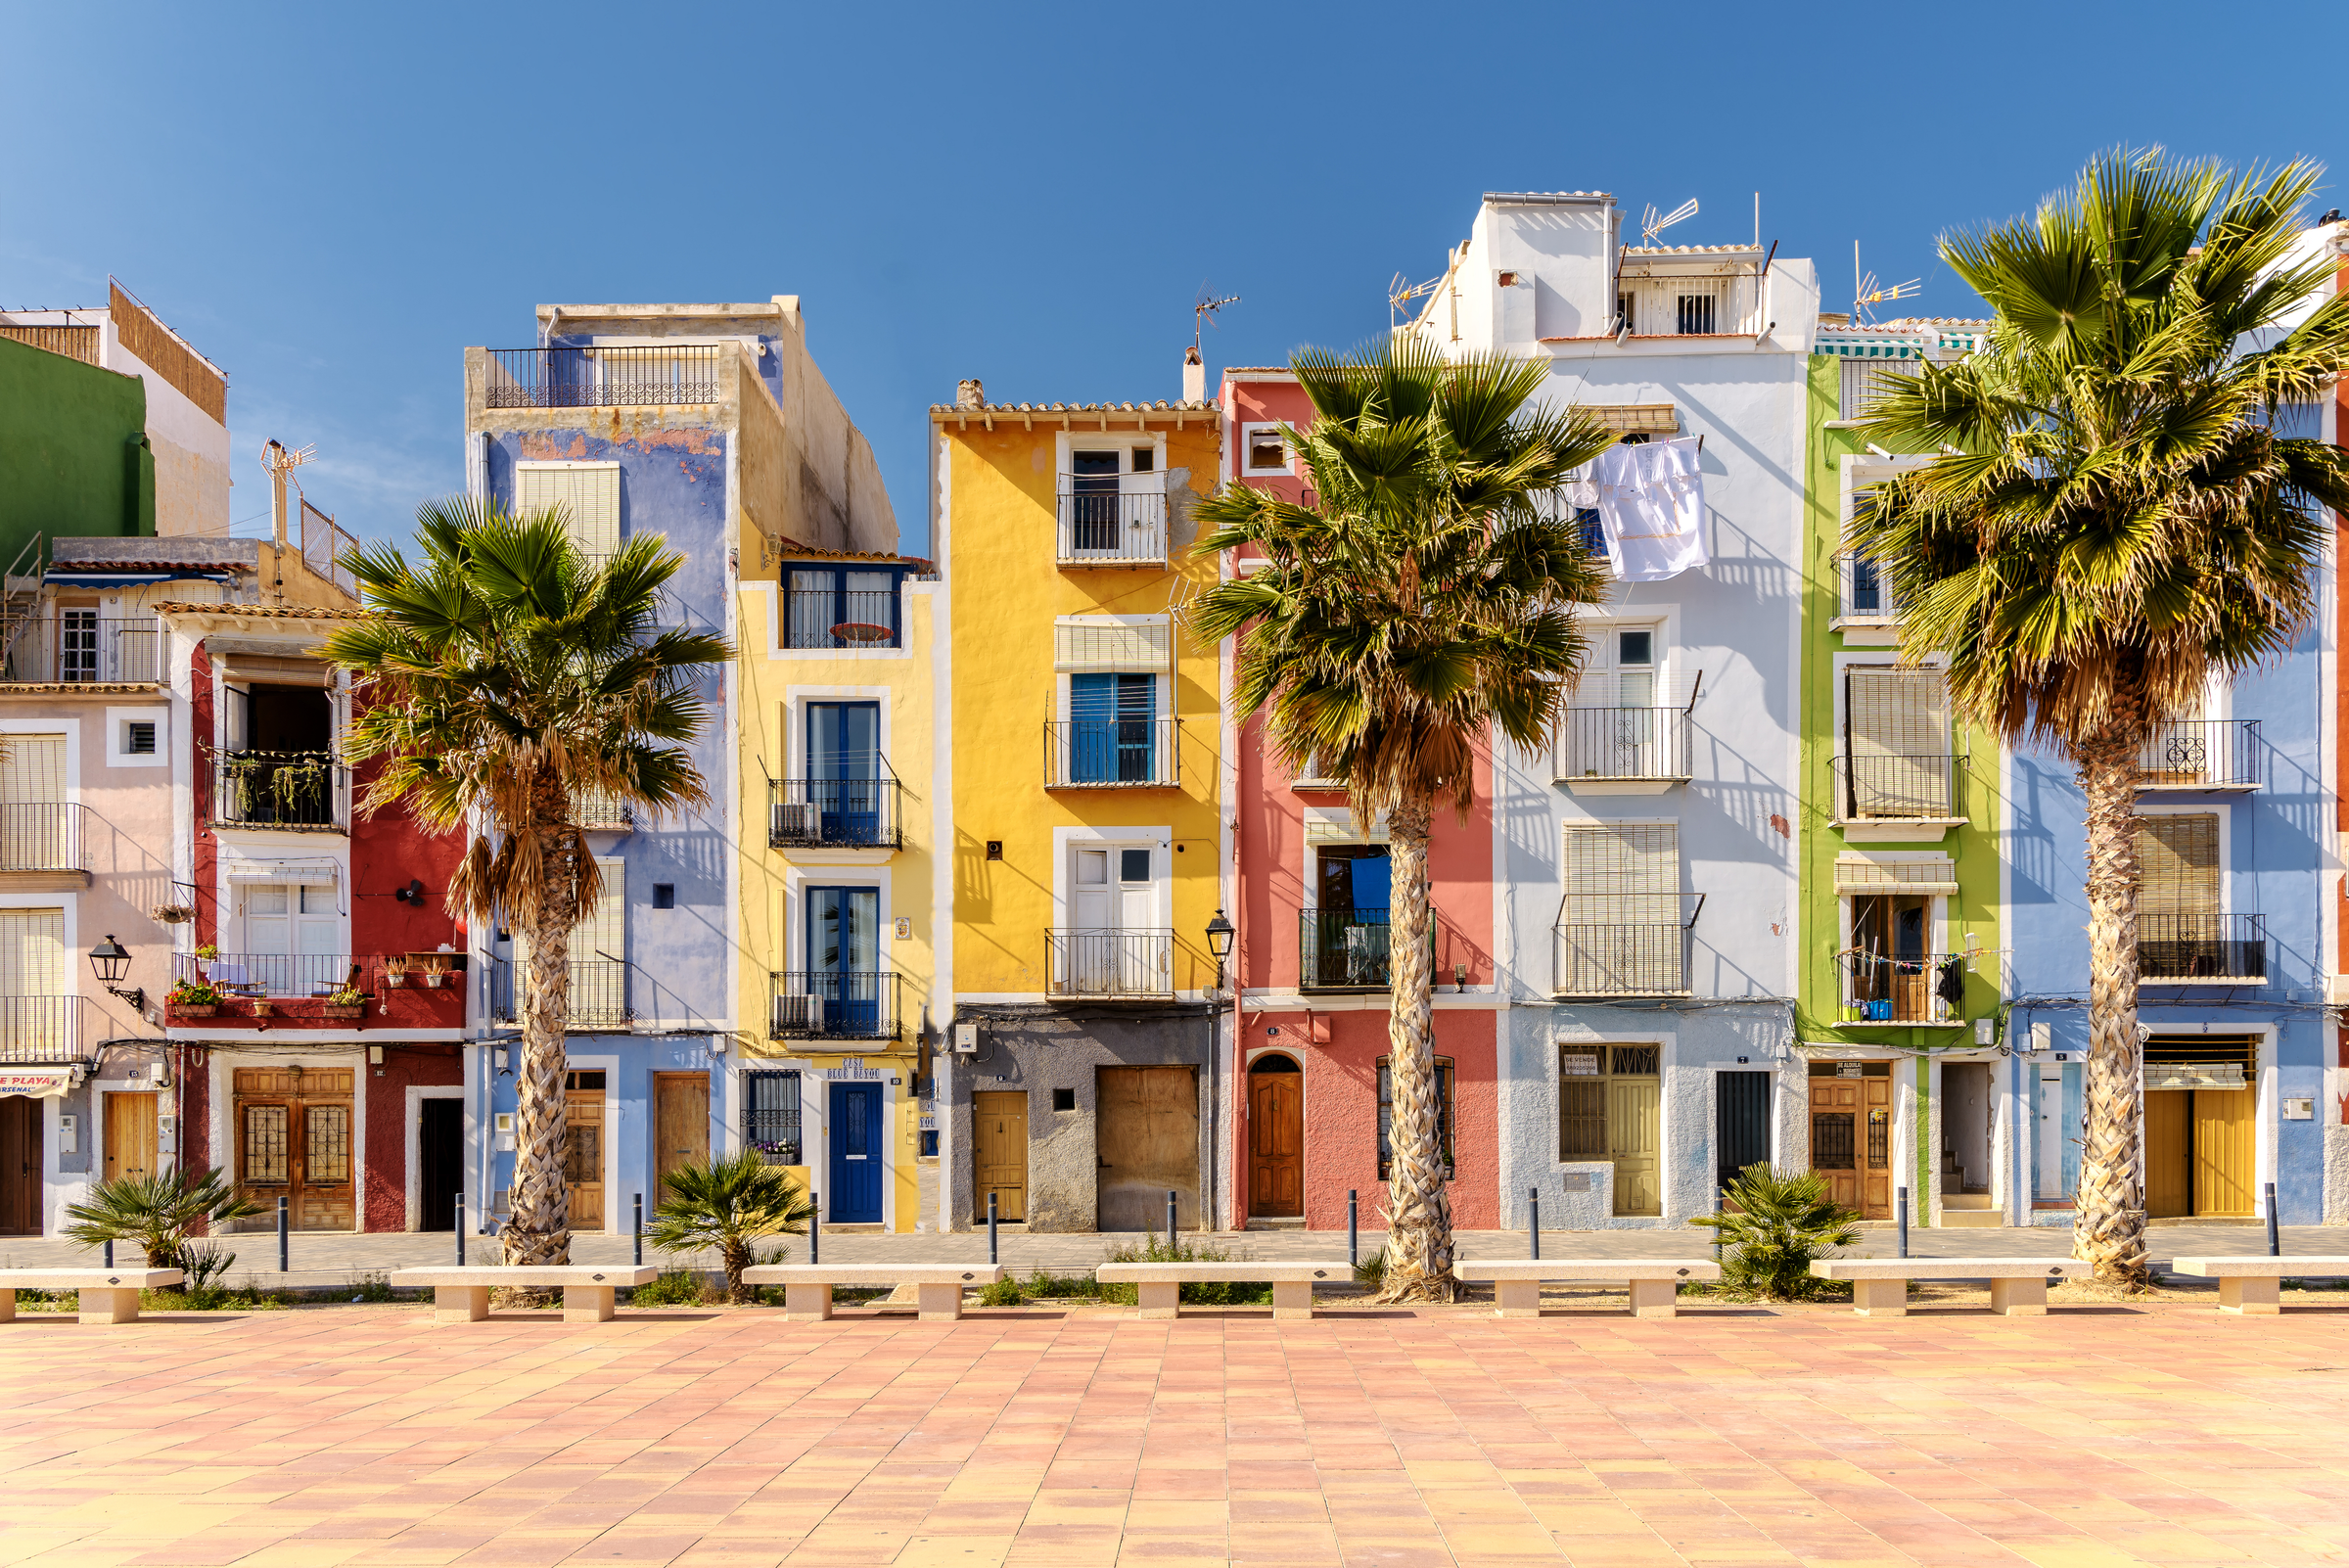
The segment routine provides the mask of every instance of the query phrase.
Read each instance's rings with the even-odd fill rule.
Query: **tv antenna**
[[[1205,279],[1194,302],[1194,353],[1201,347],[1201,333],[1203,325],[1215,325],[1216,313],[1225,305],[1240,302],[1240,297],[1213,297]]]
[[[1641,236],[1644,245],[1651,245],[1662,231],[1697,214],[1699,208],[1698,200],[1692,198],[1661,216],[1651,204],[1644,208],[1641,224]]]
[[[1914,298],[1921,294],[1921,278],[1889,285],[1880,284],[1873,272],[1862,273],[1859,245],[1856,240],[1854,249],[1855,264],[1855,297],[1852,315],[1854,325],[1865,324],[1866,305]]]
[[[1391,279],[1389,290],[1390,317],[1390,331],[1395,330],[1397,314],[1406,307],[1411,300],[1430,295],[1440,286],[1442,278],[1435,278],[1415,285],[1408,283],[1405,275],[1399,271]]]

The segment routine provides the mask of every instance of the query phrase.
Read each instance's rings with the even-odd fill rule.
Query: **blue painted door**
[[[830,1128],[831,1173],[828,1222],[840,1223],[879,1223],[882,1220],[882,1176],[884,1163],[882,1141],[881,1085],[877,1083],[835,1083],[831,1085]]]
[[[878,705],[873,703],[811,703],[807,705],[808,794],[821,815],[821,837],[824,844],[868,845],[880,842]]]

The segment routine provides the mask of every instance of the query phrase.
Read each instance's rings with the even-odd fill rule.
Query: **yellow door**
[[[2254,1190],[2255,1151],[2255,1115],[2251,1088],[2222,1091],[2192,1090],[2194,1214],[2199,1217],[2250,1217],[2255,1213]]]
[[[2145,1208],[2148,1218],[2181,1218],[2194,1214],[2192,1172],[2191,1108],[2195,1095],[2188,1090],[2156,1090],[2143,1093],[2144,1117]]]
[[[605,1224],[605,1192],[603,1147],[605,1097],[604,1089],[574,1089],[566,1091],[567,1140],[565,1163],[565,1179],[570,1191],[570,1227],[576,1230],[601,1230]]]
[[[158,1174],[158,1095],[148,1092],[110,1092],[104,1096],[105,1178],[145,1177]]]
[[[1608,1122],[1614,1172],[1614,1214],[1621,1216],[1656,1216],[1661,1214],[1659,1168],[1659,1125],[1660,1085],[1652,1079],[1612,1080],[1609,1084]]]
[[[1028,1133],[1028,1095],[1021,1091],[991,1091],[973,1094],[973,1116],[976,1170],[975,1222],[985,1222],[990,1192],[996,1196],[996,1218],[1004,1223],[1024,1220]]]

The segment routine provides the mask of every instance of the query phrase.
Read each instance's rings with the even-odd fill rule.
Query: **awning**
[[[74,1068],[59,1066],[55,1067],[0,1067],[0,1096],[18,1095],[37,1099],[63,1097],[71,1086]]]
[[[339,864],[330,860],[287,862],[231,862],[228,868],[228,882],[235,886],[267,885],[339,885]]]
[[[1666,403],[1623,405],[1586,405],[1583,410],[1596,418],[1604,426],[1620,435],[1642,434],[1676,434],[1681,426],[1676,404]]]
[[[1840,856],[1833,864],[1835,893],[1844,894],[1894,893],[1954,895],[1958,891],[1954,860],[1944,857],[1905,860],[1877,860]]]
[[[217,572],[193,570],[145,573],[117,572],[70,572],[52,570],[43,575],[46,585],[76,588],[108,588],[150,585],[166,581],[193,580],[227,581],[226,577]]]

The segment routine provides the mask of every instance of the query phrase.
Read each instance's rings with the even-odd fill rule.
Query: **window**
[[[939,1155],[939,1131],[933,1129],[919,1131],[917,1153],[919,1157],[934,1158]]]
[[[1564,829],[1561,865],[1563,893],[1556,935],[1556,990],[1563,994],[1670,994],[1687,990],[1676,822],[1569,824]]]
[[[654,884],[652,904],[655,909],[672,909],[675,904],[675,892],[673,884]]]
[[[99,679],[99,622],[97,609],[60,609],[59,614],[59,666],[57,678],[63,682],[87,682]]]
[[[1158,470],[1155,444],[1076,448],[1067,451],[1069,469],[1056,480],[1057,559],[1066,566],[1163,565],[1166,559],[1166,480]]]
[[[1052,1109],[1056,1112],[1072,1112],[1076,1110],[1076,1091],[1072,1086],[1052,1089]]]
[[[896,647],[899,645],[898,589],[903,574],[892,569],[838,569],[788,562],[785,568],[784,646],[794,648]]]
[[[1949,818],[1955,815],[1954,770],[1945,681],[1940,671],[1864,666],[1846,670],[1844,781],[1839,806],[1846,819],[1888,818]]]
[[[1153,738],[1158,677],[1146,674],[1073,674],[1070,679],[1069,777],[1077,783],[1149,783],[1155,776]]]
[[[2258,914],[2231,915],[2222,912],[2221,821],[2216,812],[2162,813],[2138,817],[2136,835],[2142,881],[2138,908],[2140,971],[2148,980],[2264,979],[2268,969],[2264,927]]]
[[[1453,1060],[1448,1057],[1437,1057],[1435,1061],[1438,1084],[1438,1140],[1444,1165],[1444,1179],[1451,1180],[1455,1176],[1453,1134]],[[1391,1139],[1393,1093],[1391,1058],[1383,1056],[1377,1059],[1378,1088],[1378,1179],[1390,1180],[1392,1156]]]
[[[154,756],[157,751],[157,723],[151,720],[136,720],[125,722],[121,751],[124,756]]]
[[[2140,915],[2157,917],[2213,917],[2221,911],[2218,859],[2219,824],[2216,812],[2144,815],[2136,820],[2136,841],[2141,872]]]
[[[594,908],[570,933],[571,989],[568,1021],[574,1026],[596,1023],[618,1024],[627,1020],[625,944],[625,860],[618,856],[595,856],[601,887]],[[530,958],[528,932],[514,932],[513,977],[526,976]],[[516,980],[514,1002],[519,1006],[521,986]]]
[[[769,1164],[794,1165],[803,1164],[801,1115],[802,1080],[798,1071],[754,1071],[740,1075],[744,1088],[742,1136],[746,1147],[758,1150]]]
[[[1624,293],[1618,295],[1618,331],[1626,333],[1635,333],[1638,330],[1635,324],[1635,295]]]
[[[516,462],[514,470],[514,492],[517,509],[525,512],[561,505],[565,510],[570,533],[576,550],[593,560],[609,556],[618,550],[622,533],[621,467],[618,462]]]
[[[1896,388],[1895,377],[1914,374],[1920,365],[1904,359],[1845,357],[1840,367],[1838,417],[1844,421],[1865,418],[1874,403]]]
[[[1063,720],[1049,726],[1048,759],[1052,785],[1170,784],[1175,777],[1174,723],[1166,715],[1172,634],[1170,619],[1158,618],[1064,617],[1055,625],[1055,669],[1065,674]]]
[[[1604,1161],[1615,1165],[1614,1214],[1621,1216],[1659,1215],[1660,1046],[1653,1044],[1591,1044],[1559,1042],[1559,1157],[1561,1161]]]
[[[1243,474],[1255,476],[1286,475],[1290,473],[1290,455],[1281,426],[1275,424],[1251,424],[1243,428]]]
[[[1681,294],[1677,296],[1677,334],[1681,335],[1710,335],[1716,332],[1717,297],[1710,293],[1698,294]]]

